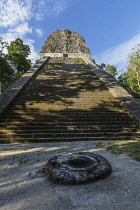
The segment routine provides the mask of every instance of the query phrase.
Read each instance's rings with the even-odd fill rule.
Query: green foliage
[[[26,59],[24,55],[18,52],[12,52],[8,57],[11,62],[11,63],[18,71],[19,72],[22,74],[23,74],[28,70],[30,69],[31,65],[30,61]]]
[[[0,57],[0,81],[2,84],[2,88],[3,90],[9,86],[11,84],[12,80],[13,72],[14,72],[10,65],[7,61],[6,58],[2,57]]]
[[[108,64],[107,65],[103,63],[101,63],[100,67],[101,69],[106,71],[111,75],[115,77],[117,74],[117,70],[115,66]]]
[[[106,66],[105,64],[106,70],[110,75],[111,75],[115,77],[117,74],[117,70],[115,66],[108,64]]]
[[[128,56],[129,61],[128,62],[127,70],[128,80],[128,84],[132,90],[134,94],[136,97],[140,97],[140,44],[139,44],[133,48],[131,53]]]
[[[28,45],[24,45],[22,40],[18,38],[14,41],[12,41],[8,47],[7,47],[7,42],[6,44],[3,40],[4,40],[1,36],[0,43],[0,50],[2,58],[1,56],[0,59],[0,85],[2,82],[2,90],[4,90],[10,85],[24,73],[31,68],[31,61],[27,59],[27,58],[30,53],[30,49]],[[4,55],[2,52],[4,46],[5,48],[6,46],[8,51],[8,55]]]
[[[10,55],[14,53],[12,52],[15,52],[23,55],[25,58],[29,56],[27,55],[30,55],[30,49],[28,45],[23,44],[23,41],[19,38],[15,39],[17,40],[11,42],[9,46],[7,48],[9,56]]]
[[[101,63],[100,67],[103,71],[104,70],[106,69],[106,65],[103,63]]]
[[[15,72],[17,73],[14,73],[11,79],[12,82],[10,83],[13,83],[23,75],[19,72]]]
[[[123,72],[118,78],[118,79],[122,84],[124,86],[129,86],[128,83],[128,76],[127,72]]]
[[[8,53],[8,58],[10,61],[13,67],[15,67],[17,71],[18,71],[22,74],[26,72],[29,68],[30,70],[31,65],[31,61],[26,58],[30,53],[30,49],[28,45],[24,45],[22,40],[18,38],[16,40],[11,42],[9,46],[7,47]]]

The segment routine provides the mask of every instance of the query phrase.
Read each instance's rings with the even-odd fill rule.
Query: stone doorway
[[[68,58],[68,54],[63,54],[63,58]]]

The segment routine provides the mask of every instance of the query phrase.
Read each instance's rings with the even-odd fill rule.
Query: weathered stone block
[[[72,154],[56,156],[48,160],[46,167],[46,171],[50,179],[55,182],[65,184],[80,184],[89,182],[94,181],[105,178],[111,174],[111,167],[107,160],[103,157],[99,155],[89,152],[80,152]]]

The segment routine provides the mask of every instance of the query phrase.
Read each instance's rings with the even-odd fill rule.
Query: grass
[[[52,69],[57,68],[62,66],[62,63],[48,63],[44,68],[45,70],[50,69]]]
[[[140,142],[139,140],[136,140],[132,141],[119,141],[106,143],[102,143],[100,142],[95,145],[99,148],[107,148],[105,149],[109,151],[113,154],[119,155],[121,154],[125,154],[132,157],[132,159],[139,161],[140,161]]]

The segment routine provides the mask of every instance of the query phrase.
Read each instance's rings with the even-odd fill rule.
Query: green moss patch
[[[57,68],[62,66],[62,63],[47,63],[49,64],[45,65],[44,69],[46,70],[47,69],[52,69]]]
[[[117,154],[117,155],[121,154],[125,154],[130,156],[134,159],[138,161],[140,161],[140,143],[139,138],[138,140],[130,141],[120,141],[105,143],[100,142],[95,145],[99,148],[107,148],[105,149],[109,151],[113,154]]]
[[[58,64],[67,63],[76,64],[80,64],[87,65],[83,59],[81,58],[68,58],[54,57],[56,58],[51,58],[49,61],[49,65],[50,63],[53,64]]]

